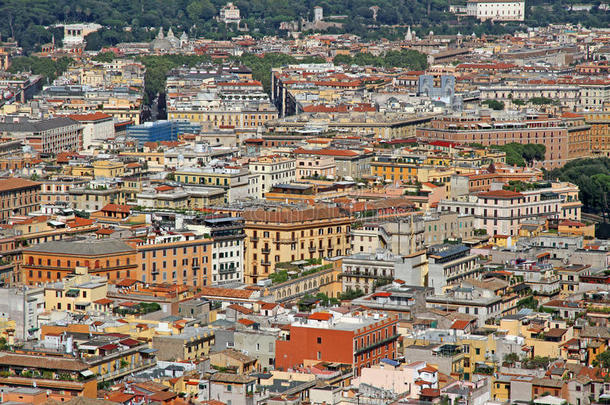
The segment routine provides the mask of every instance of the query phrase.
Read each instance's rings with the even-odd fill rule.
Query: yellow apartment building
[[[156,151],[140,152],[121,152],[119,156],[131,157],[146,162],[149,171],[156,172],[164,170],[165,166],[165,156],[163,152],[159,152],[155,150]]]
[[[601,112],[582,112],[585,118],[586,123],[591,126],[590,133],[591,151],[594,156],[610,156],[610,111],[605,111]]]
[[[244,212],[246,238],[245,255],[244,282],[249,283],[255,283],[259,280],[268,278],[269,274],[275,272],[275,267],[277,263],[308,259],[340,256],[348,253],[350,245],[348,238],[351,223],[351,219],[338,208],[330,207],[316,207],[302,210],[284,210],[278,211],[250,210]]]
[[[279,118],[276,110],[271,109],[253,110],[238,110],[232,111],[228,110],[220,111],[203,111],[199,110],[179,111],[168,111],[168,120],[188,120],[192,122],[205,122],[210,123],[216,127],[255,128],[263,126],[266,121]]]
[[[401,160],[387,161],[381,161],[376,159],[370,163],[371,167],[371,174],[374,176],[379,177],[389,183],[400,182],[407,183],[416,182],[418,178],[418,165],[411,163],[407,163]]]
[[[66,277],[60,282],[49,284],[45,287],[45,309],[71,312],[76,313],[84,313],[94,309],[94,302],[106,298],[107,294],[107,279],[102,277],[93,276],[89,274],[87,267],[76,267],[74,276]]]
[[[95,178],[111,178],[123,176],[125,172],[125,167],[124,163],[118,161],[106,160],[98,160],[93,163],[93,172]]]

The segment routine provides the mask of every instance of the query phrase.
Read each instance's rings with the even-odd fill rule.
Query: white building
[[[231,2],[230,2],[220,9],[219,20],[225,24],[234,23],[239,24],[241,19],[240,16],[240,10]]]
[[[201,221],[193,220],[186,224],[187,228],[201,234],[208,234],[214,241],[212,247],[212,259],[211,263],[212,285],[220,285],[230,283],[239,283],[243,282],[244,249],[244,242],[245,236],[243,219],[239,217],[224,216],[216,217],[206,218]]]
[[[271,157],[261,157],[256,161],[249,164],[249,168],[251,173],[259,176],[260,187],[258,187],[258,191],[260,194],[257,198],[263,198],[265,194],[271,190],[276,184],[284,184],[293,182],[296,178],[296,160],[290,158],[273,156]]]
[[[323,8],[320,6],[315,6],[314,9],[314,23],[317,22],[322,21],[323,19]]]
[[[475,220],[474,229],[485,229],[488,235],[495,235],[514,236],[518,234],[519,227],[524,219],[547,218],[563,219],[565,213],[563,209],[564,197],[551,188],[545,188],[520,192],[505,190],[494,190],[473,195],[449,200],[440,200],[439,205],[439,210],[447,210],[461,214],[467,214],[474,215]]]
[[[86,43],[85,38],[88,35],[101,29],[102,27],[101,25],[94,23],[81,23],[77,24],[68,24],[63,26],[64,30],[63,46],[65,50],[83,49]]]
[[[73,114],[68,117],[83,124],[82,150],[87,150],[91,147],[97,144],[100,144],[115,137],[115,130],[113,116],[99,112],[93,112],[95,113],[81,114]]]
[[[468,0],[467,9],[467,13],[469,16],[473,16],[482,21],[486,20],[503,21],[524,21],[525,13],[525,0]]]
[[[319,156],[313,157],[299,157],[297,160],[297,170],[296,177],[298,181],[304,178],[316,177],[325,178],[334,178],[336,175],[336,165],[333,157]]]

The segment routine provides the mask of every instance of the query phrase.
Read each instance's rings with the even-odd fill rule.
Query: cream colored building
[[[84,313],[96,310],[96,306],[93,302],[106,298],[108,289],[107,286],[107,279],[103,277],[89,275],[86,267],[77,267],[74,275],[64,278],[63,281],[50,284],[45,287],[45,310],[53,310],[80,313]]]
[[[249,164],[249,169],[251,173],[259,175],[260,181],[259,193],[258,198],[262,199],[267,192],[271,191],[272,187],[278,184],[285,184],[293,182],[296,179],[295,174],[296,160],[291,158],[275,156],[264,156]]]
[[[523,21],[525,17],[525,0],[468,0],[467,7],[467,13],[469,16],[473,16],[482,21],[488,20],[499,21]]]
[[[287,210],[277,211],[249,210],[244,212],[246,239],[244,278],[245,283],[255,283],[259,280],[268,278],[271,273],[275,272],[276,263],[340,256],[348,253],[350,247],[348,235],[350,231],[351,219],[337,208],[321,207],[302,210]]]

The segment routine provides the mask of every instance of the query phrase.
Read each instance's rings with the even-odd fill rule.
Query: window
[[[317,343],[320,344],[322,343],[322,338],[321,337],[317,337]]]
[[[317,359],[320,360],[321,360],[321,353],[319,350],[317,353]]]

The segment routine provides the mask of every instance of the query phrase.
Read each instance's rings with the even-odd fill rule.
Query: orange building
[[[0,370],[3,374],[2,385],[18,395],[17,390],[27,388],[37,388],[43,390],[47,400],[65,401],[76,397],[97,398],[97,379],[92,373],[88,373],[90,367],[79,359],[66,356],[61,357],[53,356],[46,356],[42,354],[23,354],[8,352],[0,352]],[[22,403],[36,403],[40,398],[35,395],[31,397],[23,397],[15,401]],[[5,397],[3,402],[9,400]],[[35,392],[30,390],[31,395]]]
[[[348,364],[352,365],[355,377],[360,375],[361,369],[379,363],[383,358],[395,359],[397,354],[397,341],[399,336],[397,332],[397,317],[380,314],[355,313],[338,317],[330,313],[319,312],[311,314],[306,320],[296,322],[291,325],[289,334],[285,340],[277,340],[276,345],[276,368],[284,370],[312,362],[317,363],[321,361]]]
[[[0,179],[0,220],[3,220],[13,215],[26,215],[32,212],[40,209],[40,183],[19,178]]]
[[[61,280],[68,275],[75,272],[77,267],[87,267],[89,274],[106,277],[110,280],[119,280],[123,278],[140,278],[136,257],[136,250],[125,242],[111,239],[97,239],[80,238],[64,240],[50,241],[23,249],[22,279],[25,283],[30,285]]]
[[[158,236],[151,236],[144,239],[133,239],[137,252],[136,262],[140,271],[137,280],[147,283],[168,283],[195,286],[209,286],[211,282],[212,239],[199,236],[188,233],[176,233]]]

